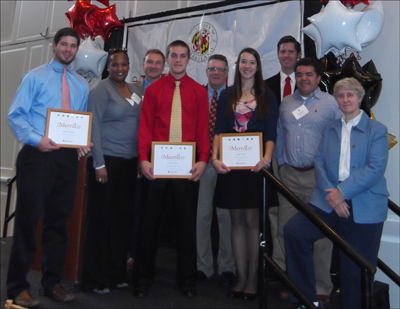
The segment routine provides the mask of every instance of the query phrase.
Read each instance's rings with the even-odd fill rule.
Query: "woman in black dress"
[[[263,80],[260,56],[253,48],[245,48],[240,53],[237,60],[237,66],[233,85],[222,92],[218,101],[216,130],[213,142],[212,163],[218,174],[215,199],[217,207],[230,209],[232,245],[237,271],[237,282],[228,296],[232,297],[250,299],[255,299],[257,295],[259,244],[259,213],[263,199],[263,181],[262,176],[259,172],[263,167],[270,168],[271,160],[274,150],[276,138],[276,128],[278,115],[276,100],[272,92],[268,89]],[[243,133],[245,132],[262,132],[263,136],[264,156],[251,170],[230,170],[223,162],[218,159],[220,139],[218,134],[225,133]]]

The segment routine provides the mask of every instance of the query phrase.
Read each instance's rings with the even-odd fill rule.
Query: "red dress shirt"
[[[149,160],[149,156],[152,141],[169,141],[170,121],[173,95],[176,80],[169,72],[169,74],[152,83],[146,90],[146,94],[142,104],[138,136],[139,156],[139,161]],[[185,74],[180,80],[180,89],[182,109],[182,142],[195,142],[199,161],[208,162],[210,151],[210,140],[208,132],[209,108],[208,96],[205,88]]]

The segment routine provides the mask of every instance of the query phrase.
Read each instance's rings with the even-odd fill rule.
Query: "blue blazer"
[[[382,124],[369,118],[364,111],[358,125],[352,128],[350,140],[351,147],[350,168],[350,176],[345,180],[339,184],[339,162],[341,143],[341,136],[342,124],[340,119],[334,121],[328,124],[324,129],[322,138],[316,155],[314,160],[315,166],[316,183],[309,202],[329,214],[334,209],[326,202],[325,198],[328,194],[324,189],[333,188],[339,188],[347,200],[352,200],[354,222],[359,223],[378,223],[386,220],[388,211],[388,198],[389,194],[386,187],[386,181],[384,175],[388,159],[388,149],[387,128]]]

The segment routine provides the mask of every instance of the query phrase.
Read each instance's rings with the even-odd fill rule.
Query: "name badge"
[[[295,109],[292,113],[296,119],[297,120],[301,119],[304,116],[309,113],[309,111],[305,105],[303,103],[300,107]]]
[[[133,93],[131,97],[132,100],[137,104],[139,104],[141,102],[141,98],[135,93]]]

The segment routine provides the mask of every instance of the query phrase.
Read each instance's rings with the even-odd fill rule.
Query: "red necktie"
[[[288,77],[284,80],[286,81],[285,84],[283,94],[283,98],[286,97],[286,96],[291,94],[291,87],[290,80],[291,80],[289,76],[286,76]]]
[[[214,134],[214,132],[216,124],[216,117],[217,99],[217,95],[219,94],[215,90],[211,101],[209,117],[209,132],[210,136],[211,146],[212,148],[212,142]]]
[[[62,101],[61,108],[64,110],[69,110],[71,109],[70,100],[70,93],[68,84],[66,76],[67,69],[65,68],[63,69],[62,82]]]

